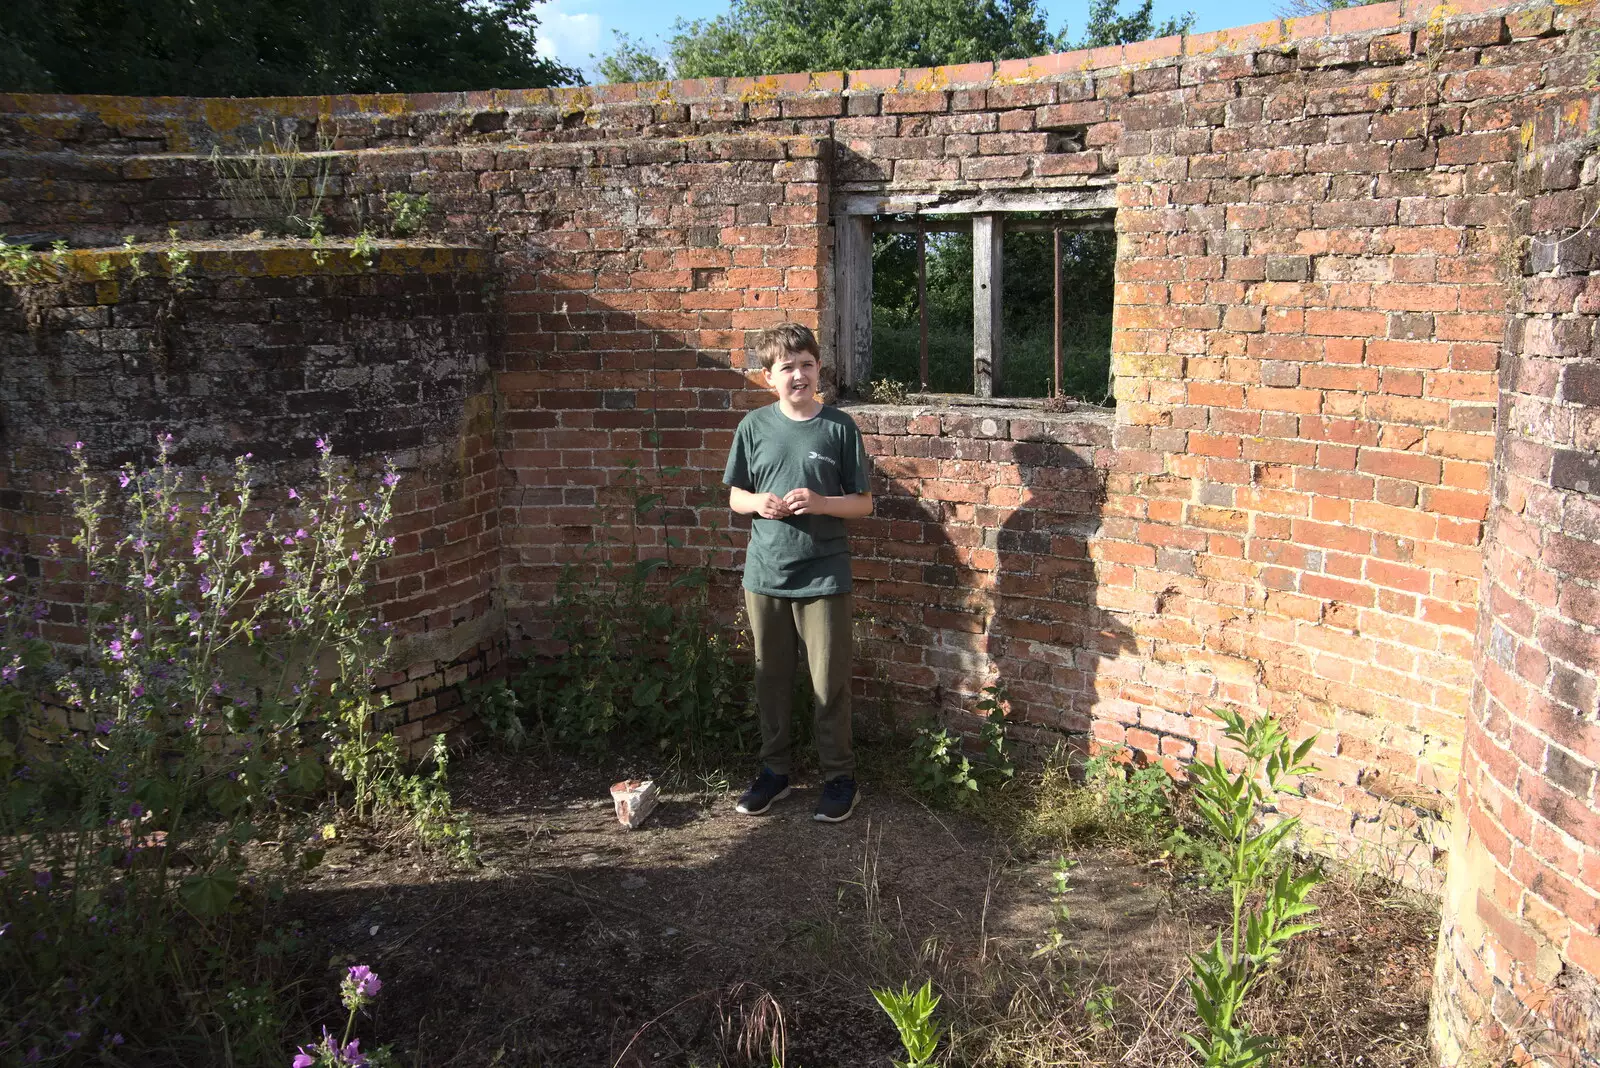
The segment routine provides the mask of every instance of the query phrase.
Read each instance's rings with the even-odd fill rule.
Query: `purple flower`
[[[287,496],[288,494],[289,499],[298,499],[298,495],[295,489],[292,487],[288,489]]]
[[[207,576],[202,575],[199,579],[197,585],[199,590],[202,595],[209,594],[212,588],[212,584],[210,580]]]
[[[136,801],[129,805],[129,817],[137,820],[144,814],[145,810],[143,805]]]
[[[115,725],[115,720],[108,718],[98,721],[95,725],[96,733],[105,734],[109,734]]]
[[[291,1068],[312,1068],[315,1064],[315,1057],[307,1051],[306,1047],[300,1047],[292,1062]]]
[[[274,567],[270,562],[264,561],[260,566],[260,573],[265,577],[271,577],[274,573]]]
[[[131,480],[130,476],[125,473],[120,473],[118,478],[121,488],[125,488],[130,484]]]
[[[114,639],[109,643],[109,650],[111,655],[114,660],[121,660],[125,657],[122,642]]]
[[[353,551],[350,555],[350,560],[353,564],[359,560],[359,552]]]
[[[382,481],[385,486],[395,486],[399,480],[399,476],[393,472],[387,472],[383,477]]]
[[[382,983],[378,976],[367,965],[358,965],[350,967],[347,977],[357,994],[362,997],[374,997],[381,991]]]
[[[132,687],[131,696],[137,699],[143,696],[145,692],[145,687],[141,684],[136,684]]]
[[[154,587],[156,583],[156,580],[154,576],[150,574],[146,574],[143,579],[143,586],[147,589]]]
[[[46,889],[52,884],[53,880],[52,872],[46,871],[41,871],[36,873],[34,879],[36,887],[40,889]]]
[[[325,451],[328,447],[324,438],[319,437],[315,443],[315,447],[320,451]]]
[[[253,541],[249,539],[245,539],[240,546],[242,555],[248,557],[252,555],[254,545]]]

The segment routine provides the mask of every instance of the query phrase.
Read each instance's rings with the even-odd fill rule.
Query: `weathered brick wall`
[[[885,715],[903,719],[937,709],[949,714],[971,709],[973,695],[997,673],[1012,697],[1014,717],[1041,730],[1027,733],[1047,746],[1068,734],[1087,739],[1097,715],[1107,722],[1133,723],[1110,678],[1100,678],[1100,662],[1131,647],[1131,636],[1117,634],[1093,608],[1096,569],[1088,547],[1098,528],[1106,467],[1111,465],[1112,414],[1090,407],[1067,413],[983,407],[957,410],[868,405],[849,409],[862,429],[874,468],[875,514],[853,526],[862,695]],[[1185,753],[1169,745],[1165,754],[1184,757]]]
[[[1497,370],[1519,232],[1515,163],[1524,121],[1589,84],[1598,47],[1591,3],[1471,3],[1388,3],[1208,34],[990,65],[556,90],[268,101],[0,97],[0,225],[98,245],[176,225],[188,237],[237,232],[244,225],[211,180],[203,153],[251,143],[261,122],[334,139],[332,211],[344,226],[374,216],[383,191],[429,192],[438,234],[483,248],[503,286],[493,412],[484,409],[470,467],[499,522],[500,550],[417,562],[463,581],[482,565],[520,643],[536,642],[556,570],[590,540],[634,469],[684,468],[668,480],[672,522],[689,526],[681,559],[712,561],[731,602],[738,551],[720,550],[708,524],[728,521],[717,476],[733,424],[763,397],[748,375],[751,331],[783,317],[832,328],[833,219],[853,197],[933,198],[1114,187],[1118,208],[1115,414],[857,408],[877,469],[878,514],[859,528],[864,692],[906,714],[961,707],[998,674],[1027,722],[1178,762],[1216,741],[1207,706],[1227,701],[1321,731],[1317,774],[1294,804],[1323,843],[1425,885],[1437,881],[1475,680],[1474,635],[1481,630],[1483,541],[1495,465]],[[396,577],[395,598],[442,624],[457,614],[429,589]],[[1515,789],[1542,790],[1550,760],[1532,756]],[[449,679],[451,654],[426,663],[420,681]],[[1467,798],[1490,761],[1469,750]],[[418,511],[463,506],[419,495]]]
[[[536,251],[508,250],[504,256],[506,332],[498,376],[505,479],[501,500],[506,601],[514,640],[536,640],[546,632],[544,609],[562,566],[595,537],[622,536],[632,518],[630,491],[646,485],[662,491],[666,525],[685,545],[669,555],[679,562],[704,562],[717,544],[698,511],[708,505],[728,523],[720,475],[735,425],[759,400],[746,377],[747,338],[756,330],[788,319],[819,327],[819,280],[826,252],[827,196],[815,137],[717,137],[598,147],[578,143],[499,153],[484,181],[519,191],[496,210],[498,225],[524,233],[537,222],[541,235]],[[638,532],[640,544],[660,548],[670,532],[653,522]],[[732,553],[722,552],[720,564],[733,567]]]
[[[7,287],[0,343],[0,450],[4,455],[0,528],[39,555],[63,532],[61,502],[54,493],[69,465],[69,447],[80,439],[95,471],[149,462],[158,433],[175,436],[177,463],[218,470],[250,452],[266,501],[312,479],[314,441],[324,435],[370,479],[390,457],[403,474],[394,499],[394,556],[382,562],[374,593],[383,617],[398,627],[400,662],[425,681],[458,665],[479,674],[505,640],[492,589],[498,560],[498,464],[487,358],[489,331],[487,258],[478,250],[447,247],[388,247],[377,250],[370,268],[349,256],[349,248],[263,247],[187,247],[190,264],[175,280],[162,250],[140,253],[145,277],[135,277],[130,254],[75,252],[61,265],[66,281]],[[73,642],[80,623],[72,588],[46,589],[53,605],[46,636]],[[405,723],[442,711],[422,702],[436,686],[409,694],[402,671],[393,718]],[[419,721],[404,728],[411,741],[423,731]]]
[[[1500,425],[1486,555],[1484,608],[1463,763],[1463,778],[1439,953],[1434,1019],[1435,1041],[1448,1064],[1482,1047],[1516,1050],[1519,1059],[1566,1065],[1593,1065],[1600,1054],[1600,735],[1600,427],[1600,211],[1600,97],[1581,96],[1546,108],[1523,127],[1519,176],[1527,200],[1518,213],[1529,238],[1516,247],[1523,274],[1506,337],[1499,386]]]

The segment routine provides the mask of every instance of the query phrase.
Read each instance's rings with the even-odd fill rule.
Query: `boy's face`
[[[820,369],[817,359],[807,351],[783,353],[766,372],[769,384],[775,391],[780,401],[802,405],[810,401],[815,394]]]

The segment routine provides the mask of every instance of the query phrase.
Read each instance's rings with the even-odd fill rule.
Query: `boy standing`
[[[737,812],[760,815],[789,793],[792,694],[800,640],[805,643],[815,705],[815,728],[824,786],[814,819],[835,823],[849,818],[856,801],[851,734],[852,617],[850,555],[844,520],[870,515],[872,508],[866,456],[859,430],[848,415],[821,403],[816,396],[820,365],[815,335],[805,326],[786,324],[765,332],[757,350],[777,403],[750,412],[738,426],[724,474],[733,511],[752,516],[743,585],[755,652],[755,684],[762,738],[762,771],[737,803]]]

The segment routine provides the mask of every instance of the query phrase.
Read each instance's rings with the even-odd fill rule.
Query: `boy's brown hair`
[[[781,356],[794,353],[808,353],[820,361],[820,353],[817,341],[812,331],[803,325],[792,323],[786,323],[764,330],[756,343],[756,351],[764,369],[770,371]]]

